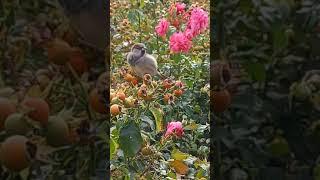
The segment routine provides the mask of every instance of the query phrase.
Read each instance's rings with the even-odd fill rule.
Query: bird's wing
[[[154,64],[154,61],[149,61],[151,60],[145,57],[143,57],[141,58],[136,62],[135,66],[142,75],[147,74],[153,75],[157,75],[157,73],[158,73],[156,64]]]

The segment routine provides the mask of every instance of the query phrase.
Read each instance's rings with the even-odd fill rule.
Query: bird
[[[102,0],[58,0],[59,3],[63,10],[65,14],[69,19],[71,24],[78,32],[82,38],[80,39],[82,43],[93,48],[97,50],[102,51],[106,48],[107,36],[107,30],[106,32],[107,24],[106,15],[107,13],[106,6],[106,1]]]
[[[156,75],[161,76],[159,77],[163,79],[166,78],[165,76],[159,73],[158,69],[158,65],[155,57],[150,54],[149,55],[146,51],[147,49],[144,43],[135,43],[132,47],[130,52],[127,55],[127,62],[130,66],[136,75],[142,79],[145,74],[149,74],[152,76],[156,76]]]

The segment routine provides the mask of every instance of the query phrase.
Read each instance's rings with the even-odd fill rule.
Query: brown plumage
[[[152,76],[158,75],[162,78],[166,78],[164,76],[159,73],[157,69],[158,67],[157,61],[156,61],[155,57],[147,53],[146,52],[146,47],[144,44],[140,43],[137,43],[132,46],[131,50],[127,55],[127,61],[136,75],[142,78],[145,74],[149,74]]]

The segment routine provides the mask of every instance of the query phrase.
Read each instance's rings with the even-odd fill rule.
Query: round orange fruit
[[[78,75],[82,75],[83,73],[88,71],[88,64],[82,52],[80,51],[76,51],[72,53],[71,54],[69,58],[69,62],[72,67],[78,74]]]
[[[95,88],[90,92],[89,99],[89,103],[91,107],[94,111],[102,114],[106,114],[108,113],[106,105],[101,101],[100,97],[96,88]]]
[[[176,89],[178,90],[174,90],[174,92],[173,92],[175,96],[179,97],[180,96],[184,93],[183,92],[181,89]]]
[[[130,82],[135,78],[130,74],[128,73],[124,75],[124,79],[129,82]]]
[[[58,65],[63,65],[67,62],[68,62],[70,56],[73,51],[73,48],[65,41],[57,38],[48,43],[47,52],[49,62],[51,62]]]
[[[29,117],[34,120],[37,121],[43,125],[46,125],[48,122],[50,109],[48,104],[44,99],[35,97],[26,97],[22,103],[23,106],[29,108],[30,110],[30,112],[28,114]]]
[[[126,97],[125,93],[121,92],[118,92],[117,95],[117,97],[123,101],[124,101]]]
[[[9,100],[10,99],[0,97],[0,131],[4,129],[4,124],[7,117],[12,114],[16,112],[16,107],[14,103]]]
[[[110,107],[110,111],[113,116],[115,116],[119,114],[120,114],[121,110],[121,107],[119,105],[115,104],[114,104]]]
[[[25,136],[17,135],[13,135],[15,136],[8,137],[1,145],[1,150],[0,148],[1,154],[1,159],[4,166],[9,169],[13,171],[20,171],[28,167],[30,164],[27,148],[27,144],[28,140]]]
[[[167,89],[171,88],[173,83],[172,82],[170,79],[165,79],[163,82],[163,86],[166,90]]]
[[[223,112],[230,106],[231,102],[231,97],[229,92],[227,91],[229,90],[222,90],[218,91],[213,91],[212,95],[213,101],[213,111],[217,113],[219,113]]]

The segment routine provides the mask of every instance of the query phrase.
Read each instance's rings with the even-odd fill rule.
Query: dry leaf
[[[175,160],[171,162],[170,161],[170,166],[173,167],[176,173],[184,175],[188,173],[189,169],[189,168],[183,161],[179,160]]]

